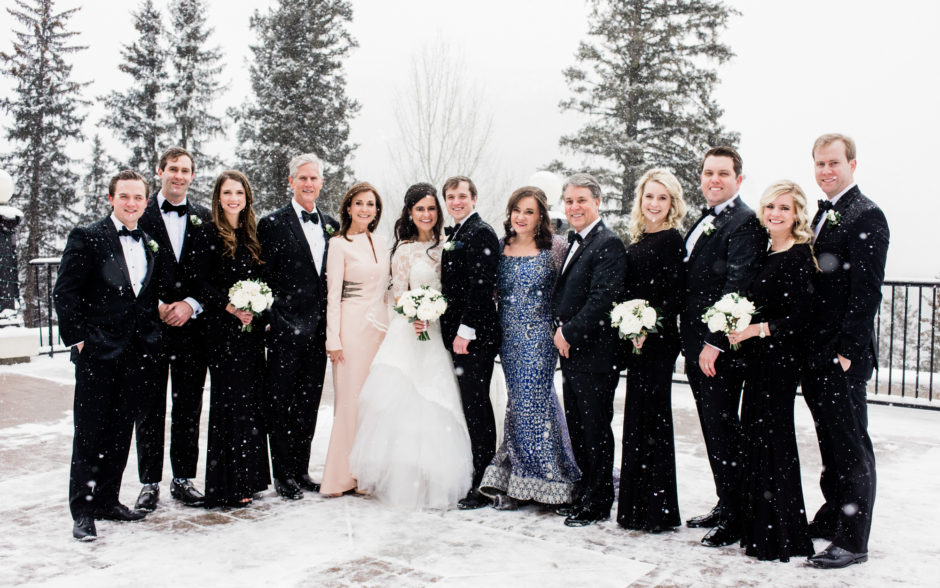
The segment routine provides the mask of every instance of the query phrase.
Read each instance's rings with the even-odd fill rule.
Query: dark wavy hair
[[[506,209],[506,217],[503,224],[505,233],[504,243],[509,244],[516,233],[512,227],[511,216],[513,210],[521,200],[527,197],[533,197],[537,204],[539,219],[534,236],[535,243],[538,249],[550,249],[552,245],[552,228],[548,213],[547,197],[541,189],[533,186],[525,186],[514,191],[510,197]]]
[[[392,250],[393,254],[401,242],[416,240],[419,230],[411,218],[411,212],[413,208],[419,201],[428,196],[433,197],[438,213],[436,222],[433,228],[435,247],[440,243],[443,224],[443,214],[435,187],[428,183],[417,183],[408,188],[404,197],[402,212],[394,227],[395,240]]]
[[[211,212],[213,221],[226,249],[225,254],[230,257],[234,257],[238,242],[236,232],[241,233],[244,239],[245,244],[256,263],[263,263],[261,256],[261,248],[257,233],[257,224],[256,215],[253,209],[253,192],[247,177],[238,170],[225,170],[216,179],[212,194]],[[222,211],[220,199],[222,185],[228,180],[233,180],[239,182],[245,190],[246,206],[239,214],[239,222],[238,227],[232,227]]]
[[[346,193],[340,205],[341,227],[337,233],[348,241],[350,241],[347,234],[351,226],[352,219],[348,210],[356,196],[365,192],[371,192],[375,195],[376,212],[376,216],[369,224],[367,228],[368,232],[374,232],[380,221],[382,212],[382,201],[378,192],[374,186],[367,182],[359,182],[350,187]]]

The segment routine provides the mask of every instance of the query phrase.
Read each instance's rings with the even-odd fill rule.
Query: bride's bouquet
[[[711,332],[722,332],[727,335],[745,328],[749,326],[756,309],[753,303],[746,298],[737,293],[730,293],[725,295],[712,306],[708,308],[702,316],[702,322],[706,323]],[[741,344],[731,344],[731,350],[738,350]]]
[[[417,320],[428,322],[439,319],[447,309],[447,302],[441,291],[428,287],[420,287],[403,293],[399,298],[395,311],[408,318],[410,324]],[[418,341],[427,341],[431,339],[426,330],[418,335]]]
[[[238,310],[251,312],[254,316],[258,316],[264,311],[269,309],[273,303],[273,295],[268,285],[262,281],[249,279],[236,282],[228,291],[229,302]],[[242,325],[242,332],[251,332],[252,324]]]
[[[612,326],[618,329],[618,333],[621,338],[636,341],[650,333],[656,333],[661,326],[661,319],[658,312],[645,299],[633,299],[619,304],[615,304],[610,314]],[[642,354],[642,350],[633,345],[633,353],[638,355]]]

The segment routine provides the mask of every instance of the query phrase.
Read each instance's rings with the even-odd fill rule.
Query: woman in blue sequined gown
[[[481,492],[494,499],[496,508],[509,510],[526,500],[553,506],[570,503],[576,482],[580,479],[580,472],[576,466],[564,415],[553,384],[557,352],[552,340],[551,297],[552,288],[566,251],[565,240],[551,235],[545,194],[537,188],[525,187],[515,191],[507,204],[506,234],[500,259],[497,285],[502,336],[500,355],[506,379],[508,400],[503,441],[485,472],[480,487]]]

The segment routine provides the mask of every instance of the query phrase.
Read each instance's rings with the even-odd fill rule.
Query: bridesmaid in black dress
[[[240,280],[261,278],[261,262],[251,186],[243,173],[231,170],[222,173],[215,182],[212,199],[212,225],[201,231],[202,244],[210,253],[204,256],[206,265],[200,273],[200,289],[205,313],[199,320],[207,321],[211,360],[209,364],[211,385],[205,493],[206,507],[223,506],[243,507],[251,503],[253,494],[267,488],[270,481],[267,443],[262,421],[262,388],[264,368],[263,322],[254,318],[250,312],[237,310],[229,303],[228,292],[231,286]],[[254,325],[250,332],[242,330],[243,325]]]
[[[660,314],[662,327],[640,341],[625,344],[642,350],[640,355],[627,351],[627,386],[622,445],[622,459],[617,521],[625,528],[658,533],[681,524],[678,506],[673,428],[671,409],[671,377],[680,346],[676,316],[683,305],[685,241],[677,229],[686,212],[681,186],[673,174],[663,169],[651,169],[638,181],[629,228],[633,243],[627,250],[627,268],[625,284],[625,300],[646,299]]]
[[[812,236],[806,211],[806,197],[798,185],[787,180],[770,185],[761,198],[759,218],[770,234],[770,246],[759,273],[753,281],[747,296],[758,308],[751,326],[728,336],[731,343],[743,343],[740,353],[745,353],[746,367],[741,416],[745,436],[742,499],[742,545],[748,555],[764,560],[788,561],[792,556],[808,556],[814,553],[806,519],[794,425],[793,407],[797,385],[800,380],[800,354],[808,333],[813,275],[817,268],[810,245]]]

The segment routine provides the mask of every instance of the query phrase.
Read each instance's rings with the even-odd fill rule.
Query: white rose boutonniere
[[[443,249],[446,253],[447,252],[454,250],[455,246],[455,242],[453,241],[448,241],[448,242],[444,244]]]
[[[828,210],[825,215],[827,222],[827,226],[831,228],[837,226],[841,221],[841,214],[834,210]]]
[[[714,222],[712,217],[710,216],[703,221],[702,220],[703,232],[706,236],[710,236],[715,230]]]
[[[203,223],[202,219],[197,216],[198,215],[192,214],[191,213],[189,220],[190,220],[190,224],[194,227],[200,227]]]
[[[159,251],[159,246],[157,242],[155,240],[151,239],[152,240],[149,240],[147,244],[150,250],[155,254]]]
[[[325,223],[324,224],[324,229],[328,236],[333,236],[336,231],[336,230],[332,225]]]

